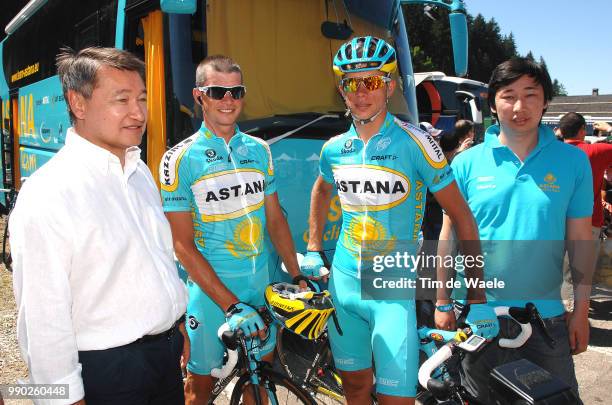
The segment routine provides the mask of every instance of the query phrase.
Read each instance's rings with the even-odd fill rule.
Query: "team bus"
[[[465,6],[462,0],[308,0],[31,0],[5,28],[7,36],[0,44],[1,160],[3,190],[18,190],[23,182],[54,155],[63,145],[70,122],[55,67],[55,57],[61,47],[68,46],[76,50],[91,46],[112,46],[129,50],[145,60],[148,114],[147,130],[141,147],[144,159],[156,177],[162,153],[199,129],[201,117],[192,97],[196,66],[205,56],[219,53],[231,56],[243,67],[247,96],[239,124],[242,130],[267,141],[273,152],[280,201],[287,216],[298,250],[305,250],[309,194],[317,173],[319,153],[324,141],[348,128],[350,123],[344,116],[345,107],[336,89],[336,81],[331,66],[335,50],[351,36],[374,35],[384,38],[396,46],[399,68],[397,76],[401,89],[390,102],[390,110],[401,118],[414,123],[419,122],[419,109],[402,4],[427,4],[448,9],[456,76],[464,76],[467,71],[467,30]],[[330,206],[328,227],[325,232],[326,249],[333,249],[340,230],[340,206],[336,196]],[[451,107],[432,113],[442,122],[442,113],[461,109]],[[457,87],[452,95],[453,99],[465,89]]]
[[[455,123],[458,119],[468,119],[475,123],[475,137],[477,143],[483,139],[485,129],[492,124],[491,113],[487,99],[488,87],[485,83],[464,78],[448,76],[441,72],[414,73],[416,88],[416,94],[420,119],[429,122],[437,128],[446,131],[453,131]]]

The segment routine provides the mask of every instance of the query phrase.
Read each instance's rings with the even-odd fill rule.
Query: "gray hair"
[[[242,81],[243,79],[242,71],[239,65],[229,57],[221,55],[211,55],[202,60],[199,64],[196,70],[196,86],[203,86],[207,79],[207,75],[208,69],[212,69],[215,71],[222,73],[239,73]]]
[[[68,98],[68,91],[73,91],[83,96],[87,99],[91,97],[97,81],[97,72],[103,66],[107,66],[121,70],[134,71],[138,73],[145,83],[145,64],[138,57],[127,51],[115,48],[89,47],[77,52],[69,47],[60,49],[60,53],[56,57],[56,62],[57,70],[62,87],[65,100],[67,104],[71,122],[74,123],[76,118],[70,109]]]

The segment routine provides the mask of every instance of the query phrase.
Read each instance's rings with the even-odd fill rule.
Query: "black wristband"
[[[236,306],[242,302],[238,301],[230,305],[225,312],[225,317],[228,318],[232,316],[234,314],[240,311]]]

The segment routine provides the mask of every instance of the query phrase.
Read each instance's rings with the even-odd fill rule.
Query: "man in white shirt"
[[[173,258],[171,232],[162,210],[159,194],[148,168],[140,159],[139,145],[146,126],[147,116],[144,63],[130,53],[112,48],[88,48],[77,52],[65,49],[57,58],[58,71],[73,128],[68,129],[65,146],[46,164],[31,176],[22,187],[10,221],[11,243],[14,260],[14,288],[19,314],[17,323],[19,345],[29,369],[30,382],[40,384],[68,384],[69,394],[66,400],[48,402],[56,404],[184,404],[180,363],[183,345],[184,326],[180,321],[186,309],[185,287],[179,279]]]

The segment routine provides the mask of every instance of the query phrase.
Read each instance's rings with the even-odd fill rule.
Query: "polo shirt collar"
[[[535,154],[548,145],[552,142],[557,140],[552,129],[544,125],[540,125],[538,129],[538,142],[535,148],[530,153],[527,159],[531,156]],[[489,127],[486,132],[485,137],[484,144],[488,147],[493,149],[507,147],[499,141],[500,128],[497,124]]]
[[[370,139],[376,136],[385,134],[391,128],[394,121],[393,115],[387,112],[385,119],[378,133],[374,135]],[[347,133],[348,139],[355,139],[359,138],[358,131],[357,133],[356,128],[354,122]]]
[[[78,134],[71,126],[67,131],[65,144],[76,151],[81,158],[86,162],[99,170],[104,174],[107,174],[111,165],[121,165],[119,158],[107,150],[92,143]],[[136,145],[127,149],[125,155],[125,165],[122,171],[128,176],[135,171],[140,160],[141,150]]]

